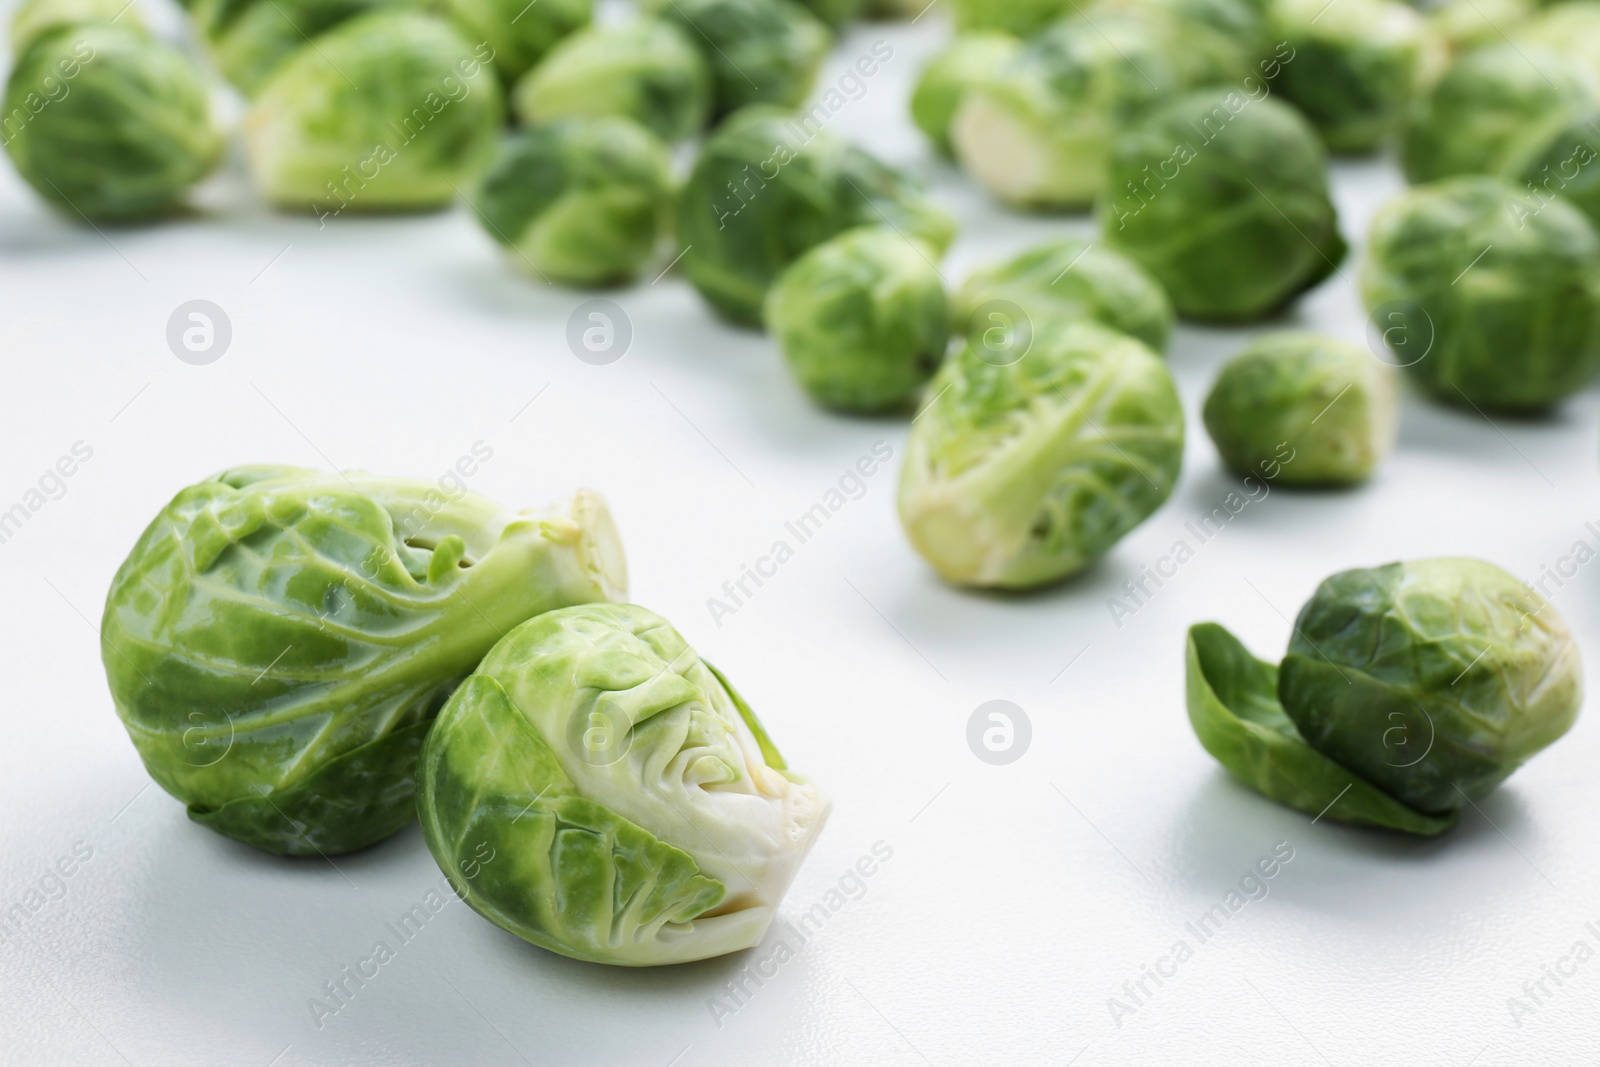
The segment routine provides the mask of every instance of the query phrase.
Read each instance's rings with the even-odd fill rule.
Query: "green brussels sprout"
[[[840,28],[861,14],[865,5],[865,0],[799,0],[799,2],[820,20],[835,29]]]
[[[1600,236],[1582,213],[1560,199],[1536,205],[1504,179],[1469,175],[1414,188],[1384,206],[1373,221],[1361,286],[1365,301],[1384,331],[1408,373],[1442,399],[1502,410],[1541,410],[1584,387],[1600,368]],[[1408,342],[1425,340],[1422,356]]]
[[[446,697],[508,630],[543,611],[622,595],[626,581],[620,544],[603,501],[592,492],[540,511],[510,512],[450,481],[434,483],[273,467],[246,467],[227,471],[181,491],[144,532],[112,582],[102,622],[102,656],[115,706],[152,778],[187,807],[191,818],[217,832],[278,855],[327,855],[365,847],[397,831],[413,818],[416,764],[422,738]]]
[[[1414,100],[1407,115],[1401,147],[1401,166],[1408,181],[1420,184],[1456,175],[1499,173],[1511,158],[1527,153],[1531,144],[1540,143],[1575,114],[1595,107],[1597,97],[1585,72],[1575,61],[1551,50],[1508,43],[1469,51],[1451,63],[1434,86]]]
[[[488,233],[513,253],[513,260],[542,278],[575,285],[604,285],[629,281],[652,256],[665,233],[671,202],[670,161],[667,146],[642,126],[628,119],[615,116],[561,120],[512,135],[486,177],[475,210]]]
[[[1600,158],[1600,102],[1594,108],[1574,113],[1562,124],[1540,123],[1540,135],[1523,139],[1505,162],[1500,174],[1521,183],[1528,198],[1536,206],[1560,197],[1579,209],[1600,227],[1600,166],[1595,165]]]
[[[420,6],[420,0],[196,0],[191,15],[210,56],[221,74],[248,96],[256,94],[278,66],[312,38],[350,18],[379,9]]]
[[[1022,44],[1018,39],[1003,32],[991,31],[959,35],[923,68],[909,103],[912,119],[941,153],[953,154],[949,133],[951,123],[966,92],[972,87],[1002,73],[1014,60]]]
[[[13,59],[20,58],[27,45],[48,31],[79,23],[114,23],[130,29],[143,28],[143,22],[130,0],[26,0],[13,11],[10,23],[9,38]]]
[[[1180,75],[1185,84],[1197,87],[1240,82],[1257,70],[1257,64],[1269,53],[1267,8],[1261,0],[1101,0],[1094,9],[1095,23],[1102,21],[1102,12],[1149,13],[1175,28],[1178,38],[1174,51]]]
[[[734,322],[758,327],[768,287],[795,258],[826,239],[856,226],[884,224],[926,242],[941,255],[954,236],[954,221],[929,201],[911,179],[823,129],[810,129],[792,112],[758,105],[728,118],[708,139],[676,201],[676,231],[684,252],[680,262],[685,274],[714,309]]]
[[[814,400],[825,407],[849,411],[876,411],[903,404],[929,379],[942,361],[949,339],[949,309],[940,274],[933,264],[934,252],[919,241],[903,237],[888,228],[867,227],[843,233],[810,249],[783,272],[767,295],[765,320],[796,378]]]
[[[509,86],[534,66],[560,41],[568,35],[590,24],[595,0],[441,0],[442,10],[461,26],[471,42],[487,42],[495,67],[504,83]]]
[[[1374,151],[1398,128],[1412,94],[1425,49],[1426,23],[1414,8],[1398,0],[1343,0],[1330,6],[1326,0],[1277,0],[1275,18],[1277,31],[1295,52],[1295,60],[1283,66],[1279,91],[1311,120],[1332,152],[1360,154]]]
[[[1425,9],[1429,30],[1441,45],[1445,58],[1451,58],[1478,47],[1503,42],[1505,33],[1517,28],[1528,19],[1537,6],[1532,0],[1444,0]]]
[[[830,803],[815,785],[789,770],[752,711],[718,671],[703,661],[666,620],[638,606],[597,604],[548,612],[509,632],[449,699],[423,746],[416,798],[425,841],[461,898],[491,922],[543,948],[580,960],[633,967],[681,963],[749,948],[759,941],[828,815]]]
[[[1311,125],[1297,111],[1265,95],[1216,89],[1187,94],[1149,113],[1116,136],[1105,189],[1096,206],[1107,243],[1142,265],[1162,283],[1180,316],[1209,321],[1249,321],[1269,316],[1335,271],[1347,252],[1328,191],[1325,150]]]
[[[943,578],[957,584],[1019,589],[1050,583],[1081,570],[1156,510],[1170,495],[1180,471],[1185,421],[1176,388],[1164,362],[1141,342],[1088,321],[1065,319],[1033,324],[1031,337],[1014,336],[1008,344],[990,345],[975,337],[945,364],[927,388],[933,398],[912,424],[898,490],[898,513],[910,542]]]
[[[491,54],[483,44],[475,51],[449,23],[423,14],[387,10],[351,19],[317,38],[317,47],[301,49],[280,65],[253,103],[243,123],[252,178],[268,201],[285,208],[312,208],[322,218],[350,209],[359,212],[427,209],[449,204],[462,186],[474,181],[493,155],[504,112],[500,86],[485,68]]]
[[[1165,349],[1173,324],[1174,312],[1166,293],[1150,274],[1129,258],[1101,244],[1070,236],[1035,246],[1006,261],[973,271],[954,296],[954,324],[960,334],[994,325],[982,306],[995,301],[1007,301],[1031,317],[1054,315],[1093,320],[1134,337],[1159,353]]]
[[[1029,36],[1043,29],[1058,18],[1073,12],[1073,0],[953,0],[955,24],[960,33],[997,30],[1021,37]]]
[[[12,69],[6,89],[0,136],[20,175],[47,201],[66,212],[91,220],[133,220],[167,213],[218,163],[223,145],[200,74],[181,52],[132,26],[85,23],[50,30],[33,40]]]
[[[614,115],[634,119],[667,140],[679,140],[697,134],[708,122],[711,100],[710,70],[704,58],[679,27],[660,19],[644,18],[620,24],[597,26],[578,32],[557,45],[547,57],[516,84],[512,100],[518,119],[530,125],[554,119]]]
[[[1270,475],[1280,484],[1311,485],[1351,484],[1364,480],[1395,443],[1399,422],[1397,374],[1362,348],[1307,332],[1289,331],[1260,336],[1223,367],[1204,404],[1203,415],[1206,428],[1224,462],[1241,475]]]
[[[700,50],[710,66],[713,90],[713,118],[723,116],[748,105],[763,103],[795,108],[809,96],[822,61],[833,41],[832,32],[806,8],[792,0],[652,0],[645,7],[680,25]]]
[[[1549,7],[1517,29],[1512,39],[1522,47],[1550,48],[1578,62],[1588,75],[1592,84],[1600,85],[1600,4],[1592,0],[1570,0]]]

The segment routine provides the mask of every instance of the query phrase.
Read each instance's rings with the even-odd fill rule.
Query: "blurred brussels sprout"
[[[998,30],[1022,37],[1031,35],[1043,29],[1058,18],[1073,12],[1073,0],[953,0],[955,24],[959,32]]]
[[[35,38],[14,65],[7,84],[0,135],[20,175],[46,200],[66,213],[90,220],[133,220],[167,213],[217,164],[223,145],[200,74],[182,53],[132,26],[85,23],[50,30]]]
[[[765,319],[796,378],[814,400],[825,407],[850,411],[876,411],[905,403],[930,378],[944,357],[949,338],[949,309],[940,274],[933,264],[934,251],[887,228],[868,227],[845,232],[810,249],[781,274],[767,296]]]
[[[1156,16],[1177,34],[1174,53],[1180,77],[1185,84],[1196,87],[1240,82],[1257,70],[1257,64],[1269,54],[1267,3],[1262,0],[1099,0],[1093,11],[1096,24],[1102,20],[1102,13],[1123,12],[1144,13]],[[1278,57],[1286,63],[1293,52],[1283,48]]]
[[[783,269],[807,250],[842,231],[860,226],[884,224],[926,242],[941,255],[955,233],[952,219],[929,201],[911,179],[823,129],[809,129],[796,114],[772,107],[753,107],[728,118],[708,139],[676,201],[676,232],[684,253],[680,262],[685,274],[715,310],[735,322],[758,326],[767,289]]]
[[[474,50],[449,23],[426,15],[395,10],[350,19],[317,39],[317,47],[299,50],[279,66],[246,115],[244,129],[252,178],[264,197],[281,207],[315,209],[321,218],[350,209],[357,211],[417,210],[448,205],[462,186],[474,181],[493,154],[504,111],[500,87],[487,65],[491,54],[484,44]]]
[[[1428,28],[1443,47],[1445,55],[1451,58],[1478,47],[1503,42],[1503,33],[1512,31],[1528,19],[1537,6],[1532,0],[1444,0],[1425,9]]]
[[[1351,484],[1364,480],[1395,443],[1399,424],[1397,374],[1363,349],[1332,338],[1290,330],[1258,337],[1221,369],[1202,410],[1205,426],[1225,463],[1239,474],[1271,477],[1280,484],[1313,485]]]
[[[671,204],[670,161],[666,145],[639,124],[619,116],[562,120],[515,134],[506,142],[484,181],[475,209],[486,230],[513,254],[513,261],[542,278],[575,285],[604,285],[629,281],[653,255],[664,234]]]
[[[1332,151],[1342,153],[1372,152],[1397,129],[1412,94],[1425,46],[1426,24],[1416,10],[1399,0],[1343,0],[1330,6],[1326,0],[1276,0],[1276,30],[1296,52],[1294,61],[1283,66],[1280,91],[1310,119]]]
[[[865,0],[798,0],[802,5],[823,22],[836,29],[843,26],[860,15],[865,7]]]
[[[1501,170],[1502,175],[1521,182],[1525,193],[1535,206],[1561,197],[1586,214],[1593,223],[1600,227],[1600,128],[1600,102],[1590,109],[1574,112],[1562,123],[1540,122],[1537,134],[1518,139],[1518,146],[1507,158]]]
[[[448,701],[424,744],[418,778],[418,808],[426,844],[462,899],[491,922],[545,949],[589,962],[633,966],[679,964],[757,945],[829,813],[830,801],[808,780],[790,771],[749,707],[661,616],[632,605],[597,604],[550,612],[520,625],[499,642]]]
[[[1011,309],[985,309],[984,305],[1005,300],[1032,318],[1055,316],[1093,320],[1134,337],[1159,353],[1165,349],[1173,324],[1174,312],[1164,290],[1143,268],[1124,255],[1095,242],[1069,236],[1035,246],[1006,261],[972,271],[954,296],[954,320],[957,331],[963,333],[996,325],[985,312],[994,311],[1002,316]]]
[[[442,10],[461,26],[466,37],[474,43],[486,42],[495,67],[506,85],[510,85],[534,66],[564,37],[590,24],[595,0],[441,0]]]
[[[1159,107],[1118,134],[1113,146],[1107,186],[1096,207],[1108,243],[1148,269],[1162,284],[1180,315],[1210,321],[1249,321],[1270,315],[1335,271],[1347,252],[1328,191],[1325,152],[1315,131],[1298,112],[1264,94],[1257,96],[1221,89],[1196,91]]]
[[[1383,206],[1373,221],[1361,286],[1367,304],[1406,371],[1444,400],[1503,410],[1536,410],[1552,404],[1584,387],[1600,368],[1600,238],[1583,213],[1559,199],[1537,204],[1503,179],[1468,175],[1414,188]]]
[[[17,6],[12,15],[9,30],[11,53],[14,59],[19,58],[28,44],[48,31],[79,23],[114,23],[129,29],[142,29],[143,22],[131,0],[26,0]]]
[[[1515,31],[1511,38],[1522,47],[1549,48],[1559,52],[1578,62],[1594,85],[1600,86],[1600,3],[1593,0],[1569,0],[1549,6]]]
[[[1141,342],[1084,320],[1049,320],[1008,344],[992,345],[975,338],[944,364],[927,389],[932,399],[912,425],[897,495],[900,520],[912,544],[943,578],[958,584],[1023,589],[1054,581],[1081,570],[1156,510],[1168,498],[1178,478],[1184,439],[1183,410],[1166,364]]]
[[[1586,74],[1575,61],[1551,50],[1508,43],[1469,51],[1451,63],[1435,85],[1413,101],[1406,118],[1401,155],[1402,168],[1409,182],[1421,183],[1455,175],[1499,173],[1511,158],[1528,152],[1530,144],[1541,142],[1556,125],[1596,105],[1596,95]]]
[[[626,574],[619,541],[602,499],[588,491],[550,509],[514,513],[466,490],[459,480],[433,483],[272,467],[229,470],[181,491],[145,531],[113,579],[102,622],[102,656],[115,706],[152,778],[187,806],[191,818],[226,836],[281,855],[335,854],[371,845],[413,819],[417,754],[424,735],[443,701],[508,629],[543,611],[622,595]]]
[[[195,0],[192,10],[193,21],[216,67],[230,82],[248,96],[257,93],[277,66],[317,35],[353,17],[384,8],[421,7],[421,0]]]
[[[1003,72],[1014,59],[1022,43],[1018,39],[1003,32],[991,31],[959,35],[924,67],[918,79],[910,103],[910,111],[914,122],[942,153],[950,155],[953,151],[949,135],[950,124],[967,90]]]
[[[543,61],[520,80],[513,93],[513,105],[521,122],[535,124],[554,119],[614,115],[634,119],[669,141],[691,137],[707,124],[711,100],[710,71],[704,58],[679,27],[660,19],[642,18],[619,24],[596,26],[576,33],[555,47]]]
[[[795,108],[808,97],[823,59],[834,38],[829,28],[794,0],[647,0],[646,8],[680,25],[704,55],[712,74],[714,118],[751,104],[763,103]]]

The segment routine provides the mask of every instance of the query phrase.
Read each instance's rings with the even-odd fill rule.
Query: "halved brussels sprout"
[[[1017,38],[1003,32],[991,31],[959,35],[924,67],[917,81],[910,103],[910,111],[914,122],[942,153],[949,155],[954,151],[948,130],[966,92],[974,86],[1002,73],[1014,59],[1022,45]]]
[[[400,829],[413,818],[416,762],[423,735],[446,697],[508,630],[542,611],[623,595],[626,578],[620,543],[602,499],[588,491],[550,509],[513,513],[456,485],[266,467],[230,470],[181,491],[146,530],[113,580],[102,621],[102,656],[115,706],[152,778],[188,807],[190,817],[220,833],[278,855],[336,854],[368,846]]]
[[[34,39],[49,31],[80,23],[114,23],[129,29],[141,29],[144,22],[130,0],[25,0],[13,10],[9,28],[9,41],[13,59],[17,59]]]
[[[447,205],[464,186],[473,182],[492,156],[504,113],[501,89],[487,64],[492,54],[486,44],[474,49],[452,26],[438,18],[406,11],[381,11],[347,21],[317,38],[317,47],[298,50],[278,66],[245,117],[244,131],[253,180],[267,200],[284,208],[359,212],[427,209]]]
[[[1072,0],[952,0],[956,27],[961,32],[997,30],[1024,37],[1034,34],[1062,16],[1072,13]]]
[[[944,357],[949,337],[949,309],[940,274],[932,262],[937,253],[923,243],[879,226],[848,231],[810,249],[782,273],[767,296],[765,320],[796,378],[814,400],[825,407],[851,411],[876,411],[904,403],[930,378]]]
[[[1289,331],[1260,336],[1223,367],[1205,402],[1203,420],[1223,460],[1240,475],[1267,476],[1282,484],[1313,485],[1351,484],[1364,480],[1395,443],[1399,424],[1397,373],[1363,349],[1335,339],[1305,332]]]
[[[1239,91],[1213,89],[1187,94],[1148,113],[1118,135],[1112,148],[1109,176],[1096,208],[1107,243],[1142,265],[1161,282],[1180,316],[1209,321],[1251,321],[1272,314],[1335,271],[1347,252],[1328,190],[1325,151],[1314,129],[1297,111],[1267,96],[1253,97]]]
[[[535,945],[576,959],[631,967],[688,962],[751,947],[759,941],[829,812],[830,803],[814,784],[789,771],[749,707],[664,619],[638,606],[608,604],[551,611],[516,628],[502,639],[448,701],[424,744],[418,779],[418,805],[425,840],[460,896],[485,918]]]
[[[256,94],[277,67],[314,37],[351,18],[384,8],[421,7],[421,0],[196,0],[191,13],[197,30],[219,72],[246,95]]]
[[[487,42],[495,67],[507,87],[537,64],[564,37],[590,24],[595,0],[440,0],[440,8],[463,28],[464,34],[474,43]]]
[[[692,136],[706,126],[711,100],[710,70],[703,56],[678,26],[657,18],[640,18],[625,23],[597,26],[575,33],[555,47],[545,59],[519,81],[513,94],[513,104],[520,121],[533,125],[555,119],[615,115],[634,119],[665,139],[678,140]]]
[[[808,130],[799,115],[773,107],[753,107],[728,118],[707,140],[676,200],[676,232],[684,253],[680,262],[685,274],[716,311],[739,324],[759,325],[766,292],[781,271],[807,250],[842,231],[865,225],[887,224],[906,235],[926,241],[941,255],[955,234],[952,219],[929,201],[909,177],[823,129]]]
[[[1540,204],[1503,179],[1467,175],[1413,188],[1384,206],[1373,221],[1361,284],[1365,300],[1408,373],[1444,400],[1500,410],[1538,410],[1569,396],[1591,381],[1600,367],[1600,237],[1583,213],[1558,198]]]
[[[708,62],[712,74],[714,118],[753,104],[768,104],[796,108],[811,92],[819,67],[834,39],[830,29],[795,0],[647,0],[645,8],[680,25]]]
[[[899,517],[911,543],[943,578],[958,584],[1019,589],[1046,584],[1081,570],[1156,510],[1169,497],[1179,474],[1184,438],[1183,412],[1174,383],[1163,361],[1139,341],[1086,321],[1054,319],[1032,323],[1031,338],[991,347],[977,338],[949,359],[927,388],[931,401],[912,424],[898,492]]]
[[[996,325],[983,306],[999,300],[1011,303],[1031,317],[1055,316],[1090,319],[1134,337],[1159,353],[1165,349],[1173,324],[1174,312],[1167,295],[1151,275],[1131,259],[1099,243],[1068,236],[1035,246],[1004,262],[976,269],[966,278],[954,296],[954,328],[962,334]]]
[[[223,145],[200,74],[181,52],[132,25],[87,22],[53,29],[35,37],[12,68],[6,90],[0,137],[20,175],[46,200],[74,218],[121,221],[146,218],[169,212],[217,165]]]

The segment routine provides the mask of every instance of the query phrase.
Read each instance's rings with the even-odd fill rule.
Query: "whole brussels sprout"
[[[1560,197],[1586,214],[1593,223],[1600,227],[1600,157],[1600,102],[1593,109],[1573,113],[1564,123],[1540,123],[1539,135],[1520,139],[1518,148],[1507,158],[1501,171],[1502,175],[1520,182],[1532,207],[1522,207],[1522,211],[1539,210],[1539,205]]]
[[[26,0],[15,8],[10,21],[9,38],[13,59],[19,58],[28,44],[48,31],[79,23],[114,23],[130,29],[141,29],[144,23],[130,0]]]
[[[316,36],[350,18],[384,8],[418,7],[422,0],[195,0],[191,17],[216,67],[233,85],[248,96],[258,92],[278,65]]]
[[[1326,0],[1276,0],[1275,28],[1295,52],[1295,60],[1282,66],[1280,91],[1311,120],[1332,152],[1365,153],[1375,150],[1398,128],[1411,97],[1426,46],[1426,23],[1415,9],[1399,0],[1343,0],[1330,6]]]
[[[676,25],[654,18],[643,18],[624,23],[592,27],[576,33],[556,46],[542,62],[519,81],[513,93],[513,105],[520,121],[531,125],[556,119],[613,115],[634,119],[667,140],[679,140],[697,134],[708,122],[711,99],[710,70],[701,53]]]
[[[965,94],[970,88],[1002,73],[1015,58],[1022,43],[1016,38],[1003,32],[991,31],[959,35],[924,67],[917,81],[910,103],[911,118],[941,153],[949,155],[954,151],[949,134],[950,125]]]
[[[974,340],[947,361],[927,388],[933,398],[912,424],[898,492],[898,512],[910,542],[942,577],[957,584],[1022,589],[1054,581],[1081,570],[1152,513],[1170,496],[1180,469],[1184,435],[1183,407],[1163,360],[1138,341],[1084,320],[1054,320],[1035,324],[1029,344],[989,346]]]
[[[655,252],[665,231],[671,203],[670,161],[666,145],[639,124],[619,116],[562,120],[511,136],[485,178],[475,209],[487,232],[513,253],[513,261],[543,278],[576,285],[603,285],[629,281]]]
[[[830,802],[812,783],[788,770],[751,709],[664,619],[640,607],[598,603],[546,613],[517,627],[496,645],[448,701],[424,743],[418,778],[418,807],[426,843],[460,896],[489,921],[547,950],[596,963],[641,967],[686,962],[748,948],[758,943],[829,813]]]
[[[1204,404],[1203,423],[1224,461],[1240,475],[1268,475],[1281,484],[1310,485],[1352,484],[1364,480],[1397,440],[1399,421],[1397,374],[1360,347],[1312,333],[1289,331],[1260,336],[1223,367]]]
[[[1600,368],[1600,237],[1584,215],[1559,199],[1541,205],[1531,204],[1513,184],[1497,178],[1466,176],[1414,188],[1384,206],[1374,219],[1361,285],[1365,301],[1384,330],[1406,370],[1440,398],[1494,409],[1531,411],[1546,407],[1584,387]],[[1421,338],[1428,340],[1421,357],[1408,343]]]
[[[1516,30],[1512,39],[1522,47],[1549,48],[1559,52],[1578,62],[1595,85],[1600,86],[1600,3],[1593,0],[1569,0],[1549,7]]]
[[[955,24],[959,32],[997,30],[1021,37],[1029,36],[1043,29],[1058,18],[1073,12],[1073,0],[953,0]]]
[[[1145,267],[1162,283],[1180,316],[1212,321],[1250,321],[1272,314],[1335,271],[1347,252],[1328,191],[1325,152],[1313,128],[1297,111],[1267,96],[1253,97],[1238,91],[1202,90],[1179,98],[1150,112],[1116,136],[1105,190],[1096,207],[1108,243]]]
[[[1096,23],[1101,22],[1101,12],[1152,13],[1179,35],[1174,50],[1180,76],[1186,85],[1199,86],[1241,83],[1258,69],[1258,64],[1271,50],[1268,38],[1267,4],[1262,0],[1099,0],[1093,11]],[[1287,64],[1293,53],[1280,47],[1278,58]]]
[[[542,511],[512,512],[450,483],[332,475],[284,467],[246,467],[227,471],[181,491],[145,531],[112,582],[102,624],[102,657],[117,710],[152,778],[187,806],[191,818],[220,833],[278,855],[334,854],[365,847],[399,830],[413,818],[417,754],[424,735],[443,701],[508,629],[543,611],[622,595],[626,580],[620,544],[603,501],[591,492]]]
[[[930,203],[910,178],[823,129],[809,130],[796,114],[772,107],[753,107],[728,118],[708,139],[676,201],[676,231],[684,252],[681,263],[684,273],[716,311],[737,323],[759,326],[766,291],[783,269],[807,250],[842,231],[864,225],[887,224],[909,236],[924,240],[941,255],[953,237],[954,225],[948,215]]]
[[[770,104],[796,108],[811,92],[819,67],[834,39],[830,29],[795,0],[648,0],[646,8],[680,25],[710,65],[713,89],[713,117],[720,117],[750,104]]]
[[[317,38],[317,47],[301,49],[280,65],[252,105],[243,125],[254,184],[269,201],[285,208],[310,208],[323,217],[349,209],[361,212],[428,209],[448,204],[464,184],[473,182],[492,156],[505,111],[500,86],[486,66],[491,55],[485,45],[474,51],[453,27],[437,18],[405,11],[385,11],[349,20]]]
[[[472,42],[487,42],[496,69],[508,87],[534,66],[564,37],[590,24],[593,16],[593,0],[441,0],[442,10],[458,23]]]
[[[66,212],[90,220],[127,221],[169,213],[217,163],[223,146],[200,75],[183,53],[131,26],[85,23],[56,28],[34,38],[10,71],[0,128],[6,149],[21,176],[47,201]]]
[[[949,307],[932,250],[887,228],[867,227],[846,232],[812,248],[783,271],[767,296],[765,319],[792,371],[810,396],[822,406],[849,411],[876,411],[904,403],[930,378],[944,357],[949,338]]]
[[[1150,274],[1128,257],[1099,243],[1068,236],[1035,246],[1004,262],[977,269],[968,276],[954,296],[954,326],[961,334],[995,325],[983,306],[999,300],[1015,305],[1031,318],[1054,316],[1089,319],[1128,334],[1158,352],[1164,351],[1173,326],[1174,310],[1165,292]]]

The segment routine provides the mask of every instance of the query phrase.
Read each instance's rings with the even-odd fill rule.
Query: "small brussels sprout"
[[[9,40],[13,59],[20,58],[27,45],[48,31],[79,23],[113,23],[131,29],[142,28],[143,22],[130,0],[26,0],[15,8],[10,21]]]
[[[1514,32],[1513,39],[1521,47],[1550,48],[1578,62],[1594,84],[1600,85],[1600,4],[1592,0],[1572,0],[1548,7]]]
[[[181,52],[132,26],[84,23],[49,30],[34,39],[12,69],[6,89],[0,136],[20,175],[46,200],[70,216],[120,221],[152,217],[170,211],[217,164],[223,145],[200,74]]]
[[[1270,476],[1283,485],[1349,485],[1364,480],[1396,441],[1399,422],[1397,373],[1363,349],[1335,339],[1304,332],[1290,331],[1260,336],[1223,367],[1205,402],[1203,416],[1206,429],[1224,461],[1240,475]]]
[[[1538,133],[1519,140],[1519,146],[1507,159],[1500,173],[1520,183],[1534,210],[1540,205],[1560,197],[1579,209],[1600,227],[1600,143],[1600,102],[1591,109],[1575,112],[1564,122],[1541,122]]]
[[[826,407],[849,411],[877,411],[904,403],[929,379],[942,361],[949,339],[949,309],[940,274],[933,264],[934,252],[915,239],[908,239],[887,228],[867,227],[846,232],[812,248],[786,269],[768,293],[765,320],[796,378],[815,401]]]
[[[252,178],[264,197],[281,207],[317,210],[320,218],[349,209],[360,212],[425,209],[447,205],[461,188],[475,180],[492,155],[505,109],[499,85],[489,68],[487,45],[475,50],[446,22],[423,14],[386,10],[346,21],[279,65],[245,117],[244,130]]]
[[[910,111],[914,122],[942,153],[949,155],[954,151],[949,134],[950,125],[966,92],[972,87],[1002,73],[1015,58],[1022,44],[1018,39],[1004,32],[992,31],[959,35],[924,67],[916,84],[910,103]]]
[[[1414,8],[1397,0],[1343,0],[1330,6],[1326,0],[1278,0],[1275,9],[1277,31],[1294,50],[1295,59],[1283,66],[1279,90],[1310,119],[1332,152],[1365,153],[1375,150],[1397,129],[1412,94],[1425,48],[1426,23]]]
[[[958,333],[995,326],[983,305],[1002,300],[1017,306],[1032,319],[1053,316],[1094,320],[1138,339],[1159,353],[1165,349],[1173,324],[1174,312],[1165,292],[1150,274],[1129,258],[1101,244],[1068,236],[1036,246],[1009,260],[973,271],[954,296],[954,322]]]
[[[602,499],[587,491],[552,509],[514,513],[455,485],[269,467],[232,469],[181,491],[145,531],[113,580],[102,621],[102,656],[115,706],[152,778],[187,806],[191,818],[220,833],[278,855],[333,854],[366,847],[412,820],[418,747],[440,705],[506,631],[542,611],[621,596],[626,582],[620,544]]]
[[[542,948],[583,961],[628,966],[676,964],[750,948],[762,938],[801,862],[823,827],[831,804],[815,785],[789,770],[746,702],[664,619],[640,607],[599,603],[548,612],[508,633],[450,698],[423,746],[416,798],[425,841],[461,898],[491,922]]]
[[[257,93],[277,66],[314,37],[355,16],[384,8],[419,6],[421,0],[196,0],[191,14],[211,59],[226,79],[248,96]]]
[[[646,8],[680,25],[710,65],[713,89],[713,117],[720,117],[747,105],[764,103],[787,107],[798,107],[811,92],[819,67],[834,39],[830,29],[795,0],[648,0]]]
[[[470,41],[488,43],[495,68],[508,87],[534,66],[564,37],[590,24],[595,0],[441,0],[442,11],[459,24]]]
[[[1442,399],[1495,409],[1530,411],[1545,408],[1584,387],[1600,368],[1600,237],[1583,213],[1558,198],[1539,205],[1504,179],[1468,175],[1414,188],[1384,206],[1373,221],[1361,286],[1366,301],[1407,372]]]
[[[1297,111],[1269,97],[1217,89],[1187,94],[1150,112],[1119,134],[1114,142],[1106,188],[1096,207],[1108,243],[1148,269],[1163,285],[1180,316],[1212,321],[1250,321],[1272,314],[1335,271],[1347,252],[1328,191],[1325,151],[1314,129]]]
[[[556,119],[613,115],[634,119],[665,139],[678,140],[692,136],[707,124],[711,101],[710,71],[705,59],[679,27],[660,19],[642,18],[619,24],[596,26],[576,33],[556,46],[545,59],[518,82],[513,94],[513,104],[519,120],[531,125]]]
[[[641,125],[619,116],[562,120],[511,136],[485,178],[475,209],[487,232],[513,253],[512,261],[540,277],[575,285],[605,285],[629,281],[652,256],[664,235],[671,203],[668,147]]]
[[[842,231],[860,226],[885,224],[926,242],[941,255],[954,236],[954,222],[930,202],[911,179],[823,129],[808,128],[796,114],[772,107],[753,107],[728,118],[708,139],[676,201],[676,231],[684,252],[680,262],[685,274],[716,311],[739,324],[759,325],[766,291],[783,269],[807,250]]]
[[[1022,37],[1031,36],[1062,16],[1073,13],[1073,0],[953,0],[954,16],[957,29],[961,32],[997,30]]]
[[[1178,477],[1184,441],[1184,412],[1164,361],[1139,341],[1084,320],[1034,322],[1030,338],[993,346],[974,338],[946,363],[927,388],[932,399],[912,424],[898,490],[898,512],[910,542],[942,577],[957,584],[1022,589],[1052,582],[1081,570],[1156,510],[1169,497]]]

